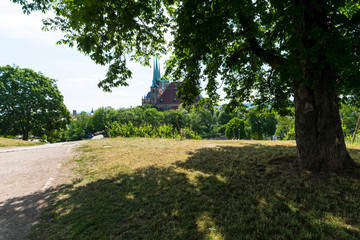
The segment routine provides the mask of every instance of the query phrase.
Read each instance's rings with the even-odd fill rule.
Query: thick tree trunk
[[[23,129],[23,135],[22,140],[23,140],[27,141],[29,137],[29,132],[26,128],[24,131]]]
[[[302,13],[299,17],[294,17],[294,25],[297,30],[294,38],[299,40],[299,45],[295,45],[293,53],[295,55],[303,74],[303,78],[299,81],[294,80],[293,86],[294,90],[296,139],[298,152],[298,165],[303,169],[307,169],[317,171],[330,171],[339,170],[355,165],[346,148],[339,114],[338,95],[335,90],[335,84],[337,77],[337,69],[330,65],[327,53],[329,46],[324,37],[315,36],[314,32],[318,33],[322,36],[331,36],[328,24],[328,17],[325,8],[321,8],[322,2],[318,1],[305,0],[294,2]],[[317,3],[318,7],[314,7]]]
[[[298,157],[298,166],[301,168],[316,171],[330,171],[339,170],[355,165],[346,148],[340,119],[337,93],[334,91],[329,91],[329,82],[333,81],[331,74],[322,71],[321,77],[317,77],[318,83],[314,89],[304,86],[297,81],[294,81],[295,122],[296,138]],[[316,76],[309,76],[312,78],[316,78]]]

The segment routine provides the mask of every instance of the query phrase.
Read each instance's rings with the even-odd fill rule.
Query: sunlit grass
[[[220,141],[190,140],[182,141],[167,139],[117,138],[89,141],[79,150],[83,153],[74,160],[77,166],[74,170],[82,177],[56,196],[43,216],[42,224],[37,225],[30,238],[37,239],[220,239],[360,239],[360,170],[356,169],[333,173],[312,173],[299,171],[293,168],[289,164],[281,167],[268,163],[274,159],[296,155],[295,141]],[[360,147],[356,145],[348,145],[350,153],[358,163],[360,160]]]
[[[4,138],[0,137],[0,148],[5,147],[22,146],[30,146],[43,144],[45,143],[39,142],[27,141],[19,140]]]

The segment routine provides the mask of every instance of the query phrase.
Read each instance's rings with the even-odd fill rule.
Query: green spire
[[[160,81],[160,68],[158,62],[156,57],[153,63],[154,68],[153,73],[153,78],[151,87],[159,87],[159,84],[158,86],[157,81]]]
[[[157,76],[156,77],[157,81],[160,81],[161,76],[160,73],[160,62],[159,64],[156,57],[156,67],[157,71],[156,72]]]

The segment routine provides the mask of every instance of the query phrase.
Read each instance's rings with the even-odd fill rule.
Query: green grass
[[[6,147],[21,146],[31,146],[45,144],[41,142],[37,142],[27,141],[19,140],[4,138],[0,137],[0,148]]]
[[[295,143],[291,141],[281,142],[259,141],[201,141],[191,140],[181,141],[165,139],[116,138],[91,141],[81,148],[82,154],[75,159],[76,166],[75,170],[81,177],[54,196],[49,206],[43,215],[41,223],[34,227],[29,239],[360,239],[360,169],[351,170],[329,174],[298,171],[286,163],[274,165],[270,161],[281,157],[285,158],[296,155]],[[350,153],[358,163],[360,159],[360,145],[350,145]]]

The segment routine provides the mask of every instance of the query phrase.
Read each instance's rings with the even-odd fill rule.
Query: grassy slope
[[[43,144],[44,143],[38,142],[34,142],[18,140],[3,138],[0,137],[0,148],[3,147],[23,146],[30,146]]]
[[[83,154],[76,159],[77,165],[76,170],[82,177],[59,193],[54,199],[44,214],[42,223],[37,225],[30,239],[360,239],[360,169],[333,174],[316,174],[308,172],[299,172],[286,165],[277,166],[269,163],[271,159],[296,155],[295,142],[225,141],[181,141],[165,139],[130,139],[119,138],[90,141],[81,149]],[[349,146],[351,155],[359,162],[360,158],[360,145]]]

